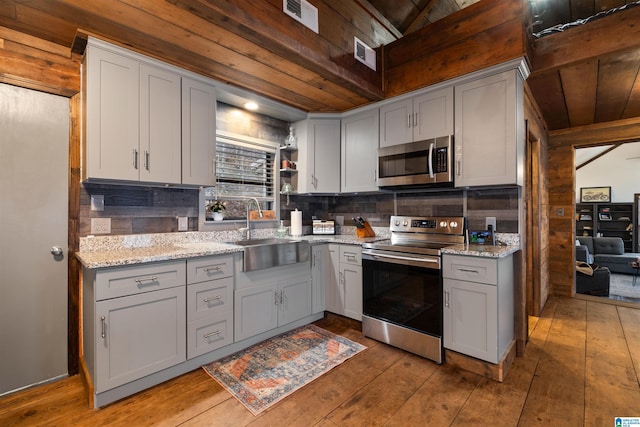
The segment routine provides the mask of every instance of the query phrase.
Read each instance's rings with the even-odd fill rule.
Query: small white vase
[[[213,220],[216,221],[222,221],[224,217],[224,213],[222,212],[213,212]]]

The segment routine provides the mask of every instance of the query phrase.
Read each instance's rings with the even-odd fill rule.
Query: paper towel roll
[[[295,237],[299,237],[302,236],[302,211],[298,211],[297,208],[295,211],[291,211],[291,235]]]

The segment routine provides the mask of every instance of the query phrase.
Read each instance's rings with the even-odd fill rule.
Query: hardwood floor
[[[318,325],[366,345],[367,349],[277,404],[269,410],[255,417],[204,372],[199,369],[98,410],[88,409],[80,378],[74,377],[0,398],[0,425],[95,426],[111,425],[222,426],[411,426],[415,425],[444,426],[526,426],[533,425],[602,426],[613,425],[614,416],[640,417],[640,309],[606,304],[595,301],[552,297],[548,302],[541,317],[530,319],[530,339],[524,356],[516,359],[502,384],[447,365],[437,365],[427,360],[363,337],[352,322],[341,319],[319,320]]]

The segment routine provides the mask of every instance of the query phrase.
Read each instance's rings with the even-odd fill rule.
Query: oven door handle
[[[440,263],[439,258],[418,258],[406,256],[386,254],[378,254],[368,253],[362,252],[362,258],[377,261],[385,261],[393,263],[402,264],[410,263],[410,265],[416,265],[425,267],[430,268],[439,269]],[[423,265],[426,264],[433,264],[433,266],[429,265]]]

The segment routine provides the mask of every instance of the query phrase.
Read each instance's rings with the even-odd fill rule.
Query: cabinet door
[[[506,72],[460,85],[455,88],[455,187],[514,184],[522,185],[524,156],[524,132],[520,131],[524,122],[522,116],[522,83],[515,70]]]
[[[328,244],[328,262],[325,266],[324,271],[325,269],[326,297],[326,310],[338,314],[344,314],[344,293],[342,283],[340,279],[340,247],[336,244]]]
[[[280,309],[279,313],[278,326],[281,326],[311,315],[312,309],[312,305],[311,284],[309,275],[296,277],[283,281],[280,285],[279,293],[280,292],[279,304]]]
[[[86,133],[85,150],[86,162],[85,179],[118,179],[134,181],[139,179],[139,116],[139,63],[133,59],[93,46],[88,46],[85,56],[85,70],[83,74],[85,103]]]
[[[140,181],[181,184],[181,107],[180,76],[176,74],[163,69],[145,64],[140,64],[140,144],[141,156]]]
[[[330,267],[330,262],[329,245],[325,244],[311,246],[312,256],[311,272],[312,298],[312,313],[318,313],[323,312],[326,308],[326,289],[328,285],[327,281],[330,275],[335,275],[331,272],[327,272]]]
[[[248,288],[235,290],[234,317],[234,334],[236,342],[269,330],[276,328],[278,324],[278,306],[276,303],[279,297],[277,283],[271,283]]]
[[[377,191],[377,154],[379,135],[379,122],[378,109],[371,109],[342,119],[341,158],[341,192]]]
[[[183,77],[182,82],[182,183],[194,185],[211,186],[215,185],[215,178],[216,108],[216,96],[214,87],[195,80]]]
[[[362,288],[362,267],[356,265],[341,263],[341,278],[343,283],[344,293],[344,315],[359,321],[362,320],[363,293]]]
[[[99,393],[170,367],[186,360],[186,315],[185,286],[107,300],[96,303],[96,372],[95,391]]]
[[[341,124],[339,119],[311,119],[309,125],[309,139],[313,141],[312,148],[310,151],[311,158],[308,163],[312,165],[313,171],[311,175],[311,192],[322,193],[340,193],[340,140]]]
[[[413,101],[414,113],[417,118],[413,128],[413,141],[419,141],[444,136],[453,135],[454,131],[454,102],[453,87],[449,87],[416,96]]]
[[[413,135],[413,98],[403,100],[380,107],[379,113],[380,117],[380,139],[379,144],[381,148],[411,142],[414,140]]]
[[[452,350],[493,363],[498,363],[498,342],[497,315],[498,311],[497,302],[497,286],[464,281],[453,279],[444,279],[443,339],[445,348]]]

